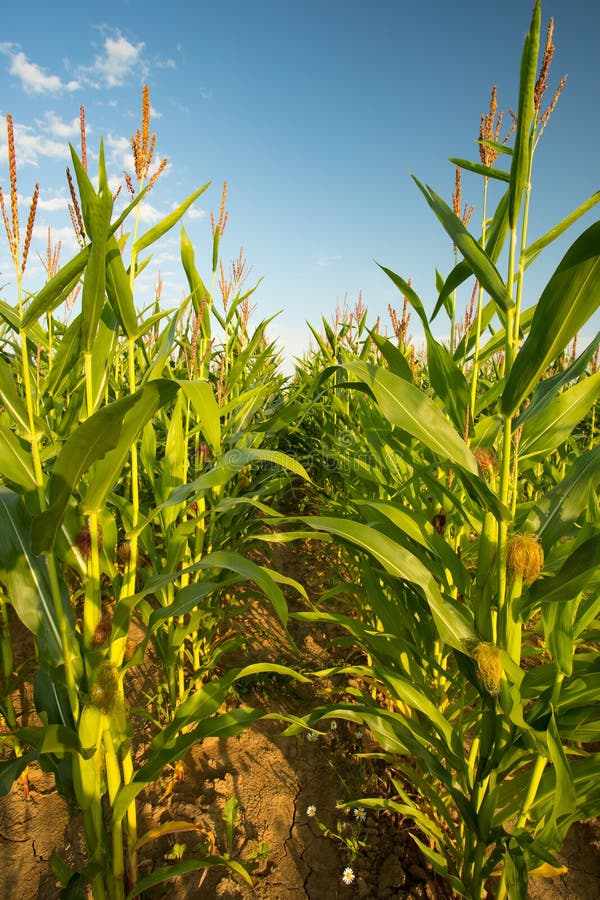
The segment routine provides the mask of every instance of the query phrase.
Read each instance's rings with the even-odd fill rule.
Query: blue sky
[[[427,2],[328,0],[157,3],[138,0],[91,5],[64,0],[60,8],[35,0],[26,4],[10,3],[4,11],[0,56],[0,183],[8,193],[4,116],[10,111],[15,123],[22,221],[36,180],[42,193],[35,230],[41,251],[48,227],[63,242],[62,261],[76,249],[67,209],[67,140],[79,145],[79,107],[85,105],[91,172],[102,135],[115,185],[130,166],[129,139],[139,125],[142,85],[150,85],[157,158],[168,157],[168,167],[149,197],[143,217],[151,224],[207,180],[213,184],[184,219],[202,275],[210,277],[210,210],[218,211],[222,182],[227,179],[229,219],[222,246],[226,262],[243,248],[254,279],[264,278],[255,296],[255,321],[282,311],[268,333],[281,336],[289,353],[300,353],[309,340],[306,319],[317,325],[346,297],[352,307],[361,291],[372,322],[379,314],[387,322],[387,303],[400,307],[403,299],[375,263],[375,259],[412,281],[429,310],[435,302],[435,268],[446,275],[453,263],[452,248],[411,179],[411,171],[451,202],[455,178],[448,156],[475,158],[480,115],[487,110],[491,85],[497,84],[500,109],[516,108],[519,59],[533,4],[524,0],[507,0],[502,4]],[[556,51],[551,72],[549,95],[565,73],[568,83],[536,154],[530,235],[537,238],[598,188],[598,116],[600,7],[589,0],[544,0],[544,25],[554,15]],[[179,230],[172,231],[155,253],[154,266],[140,281],[136,297],[139,308],[152,300],[157,267],[163,279],[163,306],[177,307],[186,289],[179,257]],[[568,244],[563,239],[529,270],[524,304],[533,303]],[[13,284],[5,241],[0,241],[0,282],[9,303]],[[480,214],[480,180],[465,174],[462,197]],[[29,263],[25,286],[34,289],[43,272],[35,253]],[[593,211],[571,231],[571,240],[593,220]]]

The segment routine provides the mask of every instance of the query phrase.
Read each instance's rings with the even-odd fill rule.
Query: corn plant
[[[0,569],[4,687],[1,712],[10,731],[15,752],[0,762],[0,787],[4,793],[34,760],[54,772],[58,788],[72,797],[83,815],[88,860],[83,872],[74,872],[56,855],[53,863],[68,896],[82,896],[89,883],[95,898],[135,896],[147,887],[181,872],[223,864],[249,881],[248,871],[237,861],[216,855],[182,860],[140,882],[137,877],[137,851],[160,834],[137,835],[136,796],[169,765],[177,764],[192,744],[209,735],[235,735],[263,713],[243,706],[222,711],[236,680],[269,670],[301,676],[283,667],[259,663],[230,669],[221,660],[232,644],[220,636],[229,618],[240,609],[224,599],[238,586],[253,582],[255,596],[267,597],[285,628],[288,610],[277,573],[250,561],[244,553],[253,529],[238,512],[254,512],[281,488],[283,470],[306,477],[301,465],[265,445],[271,392],[277,388],[275,350],[264,340],[264,323],[251,338],[239,318],[246,297],[237,285],[228,316],[218,318],[225,333],[218,353],[210,330],[214,299],[195,268],[192,246],[182,228],[181,255],[191,292],[177,310],[163,310],[156,297],[141,314],[134,301],[136,278],[148,263],[147,250],[175,225],[208,185],[199,188],[162,221],[140,235],[139,206],[165,167],[165,159],[152,171],[155,138],[149,133],[149,94],[144,89],[141,127],[133,138],[135,177],[125,177],[130,201],[116,217],[101,142],[96,187],[88,174],[83,117],[81,156],[71,147],[74,180],[69,171],[73,219],[81,250],[63,266],[49,249],[48,282],[31,296],[22,286],[39,192],[35,187],[24,240],[20,240],[16,161],[12,122],[9,116],[10,211],[0,195],[6,233],[15,271],[16,303],[0,302],[3,344],[0,359],[0,500],[4,524],[0,538]],[[142,660],[151,641],[162,663],[163,678],[156,686],[165,714],[137,771],[132,756],[136,722],[126,703],[128,671]],[[11,641],[6,626],[8,604],[34,636],[37,668],[32,688],[40,725],[18,721],[10,701]],[[217,273],[224,209],[213,227],[212,274]],[[250,487],[254,465],[264,465],[258,488],[242,498],[241,471]],[[77,292],[80,310],[70,323],[56,311],[71,308]],[[129,637],[133,618],[145,635],[137,643]]]
[[[597,638],[600,602],[598,504],[598,444],[589,428],[600,385],[594,364],[598,335],[579,356],[566,360],[567,348],[598,307],[600,296],[600,222],[594,222],[571,244],[532,309],[521,309],[527,265],[600,200],[597,193],[540,238],[529,244],[528,223],[535,150],[564,82],[545,111],[541,109],[553,47],[551,22],[539,71],[541,4],[536,2],[522,55],[517,124],[512,148],[484,132],[480,146],[492,148],[510,164],[506,171],[481,162],[458,161],[462,167],[505,185],[505,191],[480,237],[470,234],[458,209],[452,209],[432,188],[414,181],[462,257],[446,279],[440,278],[435,314],[447,307],[452,328],[449,346],[436,341],[422,300],[404,278],[385,268],[421,320],[427,341],[426,378],[415,384],[401,345],[383,345],[384,364],[354,359],[333,364],[323,376],[337,379],[336,391],[352,392],[355,439],[347,454],[351,458],[369,446],[353,473],[344,514],[302,517],[303,524],[345,542],[356,557],[357,584],[340,585],[333,594],[348,598],[349,615],[327,610],[332,594],[301,619],[341,624],[364,653],[364,663],[334,671],[351,677],[348,703],[313,710],[304,723],[314,729],[321,718],[339,716],[367,725],[390,765],[394,797],[359,799],[364,807],[389,808],[414,823],[413,837],[432,866],[460,896],[482,898],[494,878],[496,895],[526,898],[529,873],[552,875],[563,871],[556,857],[570,823],[600,812],[599,755],[590,745],[599,737]],[[480,303],[475,327],[455,343],[454,291],[472,275],[488,300]],[[505,247],[506,275],[497,267]],[[336,434],[331,420],[325,434]]]

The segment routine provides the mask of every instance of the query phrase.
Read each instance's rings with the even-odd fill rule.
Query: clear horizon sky
[[[93,6],[66,0],[59,7],[34,1],[22,6],[11,2],[4,11],[0,50],[0,184],[8,195],[5,115],[13,114],[23,230],[35,181],[41,182],[34,249],[45,255],[47,226],[62,243],[62,263],[77,249],[67,210],[68,140],[79,148],[79,108],[85,106],[90,173],[95,175],[99,139],[104,136],[109,172],[115,185],[132,166],[129,139],[140,123],[142,85],[149,84],[157,161],[168,156],[168,167],[144,204],[147,228],[207,181],[213,183],[183,220],[196,250],[196,265],[206,281],[210,281],[210,210],[218,212],[222,183],[227,180],[229,219],[222,244],[224,262],[237,256],[242,244],[253,279],[264,278],[255,295],[255,323],[282,310],[268,332],[279,336],[288,355],[301,353],[308,343],[307,319],[318,328],[322,316],[331,319],[338,301],[354,306],[360,291],[372,324],[379,314],[388,325],[387,304],[401,308],[402,298],[375,261],[410,279],[429,311],[435,303],[435,268],[447,275],[453,264],[453,248],[410,177],[411,171],[450,202],[455,182],[450,156],[478,159],[479,116],[488,110],[491,85],[497,85],[499,109],[516,109],[520,54],[533,7],[529,0],[506,0],[501,6],[472,2],[377,0],[368,5],[350,0],[163,3],[123,0]],[[568,82],[536,153],[529,235],[533,241],[598,189],[600,53],[600,6],[590,0],[543,0],[543,31],[554,16],[556,53],[552,65],[547,102],[565,73]],[[162,306],[175,309],[186,292],[177,227],[162,241],[135,294],[138,309],[152,302],[158,267],[163,280]],[[570,242],[599,215],[596,207],[528,270],[524,305],[533,303]],[[0,281],[3,299],[14,304],[14,278],[3,234],[0,238]],[[463,174],[463,202],[476,205],[471,227],[476,234],[481,213],[481,179]],[[24,286],[35,290],[44,274],[36,252],[31,254]]]

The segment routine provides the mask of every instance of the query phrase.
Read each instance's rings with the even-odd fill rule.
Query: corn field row
[[[181,872],[219,865],[250,881],[244,864],[224,854],[178,861],[145,877],[138,876],[138,851],[153,835],[139,834],[135,803],[142,791],[204,738],[234,736],[268,713],[228,701],[238,682],[269,673],[305,682],[335,675],[348,685],[346,700],[316,707],[301,719],[278,715],[284,734],[319,731],[338,718],[368,728],[389,768],[393,795],[359,798],[363,809],[390,810],[411,822],[413,840],[458,897],[526,898],[529,875],[562,872],[557,856],[571,823],[600,814],[600,658],[598,654],[600,595],[600,451],[596,421],[599,334],[582,349],[575,344],[600,305],[600,220],[586,227],[571,244],[535,303],[527,302],[527,267],[599,201],[598,192],[535,241],[527,234],[536,149],[559,96],[545,97],[553,46],[551,27],[544,44],[538,1],[523,48],[517,113],[512,131],[502,136],[495,91],[479,132],[479,160],[452,160],[458,176],[451,204],[415,177],[416,186],[454,247],[455,264],[447,277],[438,276],[436,303],[431,316],[407,277],[381,266],[398,289],[402,316],[391,310],[391,331],[370,322],[362,304],[312,328],[312,346],[288,379],[281,374],[282,350],[268,338],[268,321],[252,324],[254,290],[242,256],[227,269],[221,258],[226,196],[212,222],[212,253],[199,263],[181,220],[207,183],[149,231],[141,232],[140,205],[165,166],[154,162],[146,89],[126,209],[116,216],[101,143],[97,179],[88,174],[85,141],[72,155],[72,216],[82,249],[64,265],[49,244],[46,284],[31,295],[25,286],[37,191],[24,229],[19,221],[16,155],[9,116],[10,191],[0,199],[14,273],[15,295],[0,301],[0,648],[1,791],[5,793],[36,764],[43,765],[83,814],[88,862],[75,872],[57,852],[52,864],[68,897],[132,898]],[[244,634],[227,627],[244,616],[247,592],[268,605],[287,633],[290,590],[308,604],[295,621],[341,627],[355,651],[350,664],[315,672],[260,660],[232,667],[227,658],[244,650]],[[344,549],[351,573],[312,605],[303,588],[266,561],[275,544],[309,539]],[[143,307],[135,283],[157,241],[176,227],[189,291],[177,309],[166,310],[158,297]],[[127,674],[142,663],[150,645],[159,663],[150,720],[153,735],[141,766],[131,754],[138,720],[129,713]],[[13,697],[26,677],[16,665],[12,631],[17,617],[33,637],[36,659],[30,687],[37,724],[22,721]],[[462,207],[460,172],[480,175],[482,212],[478,225]],[[424,334],[425,352],[416,348],[409,334],[410,316]],[[138,623],[144,638],[131,640],[131,623]]]

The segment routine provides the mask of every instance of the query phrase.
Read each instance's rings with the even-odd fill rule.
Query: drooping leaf
[[[214,456],[219,457],[221,453],[221,433],[220,410],[212,388],[208,382],[197,380],[193,381],[183,380],[178,382],[184,395],[191,403],[201,425],[203,435]]]
[[[0,530],[0,579],[6,587],[9,601],[24,624],[35,635],[41,657],[55,667],[63,663],[63,651],[46,560],[35,555],[32,550],[30,536],[31,521],[19,495],[0,484],[0,508],[3,524]]]
[[[508,416],[512,415],[538,382],[551,361],[557,357],[593,314],[600,304],[600,220],[579,236],[568,250],[545,288],[536,306],[528,337],[517,355],[504,390],[502,401],[502,412]]]
[[[389,339],[373,332],[369,332],[373,341],[381,354],[386,361],[390,370],[396,375],[409,381],[413,381],[413,377],[409,362],[400,349],[393,344]]]
[[[517,428],[522,426],[549,404],[562,388],[583,376],[589,363],[592,359],[600,341],[600,333],[599,331],[582,353],[568,366],[549,378],[545,379],[539,383],[535,390],[530,403],[514,422],[514,427]]]
[[[35,554],[51,550],[67,507],[68,502],[83,474],[96,461],[117,445],[126,412],[135,405],[139,397],[132,395],[120,399],[102,408],[83,422],[73,431],[64,445],[56,461],[48,483],[48,508],[35,518],[33,528],[32,544]]]
[[[485,245],[485,251],[490,260],[495,263],[500,255],[508,230],[508,189],[499,202],[493,217]],[[432,323],[442,306],[446,303],[449,296],[468,278],[473,274],[473,269],[467,260],[463,259],[458,263],[439,287],[439,296],[430,319]],[[495,303],[490,305],[495,309]]]
[[[375,397],[381,410],[391,424],[401,428],[424,443],[428,448],[443,460],[448,460],[474,474],[478,474],[477,463],[464,441],[448,422],[439,407],[422,391],[415,385],[404,380],[385,369],[360,362],[343,363],[343,368],[359,381],[366,385]]]
[[[8,480],[18,487],[25,493],[36,491],[36,481],[31,460],[30,448],[26,443],[19,439],[13,431],[0,424],[0,472],[3,481]]]
[[[446,231],[471,267],[473,273],[481,285],[496,302],[503,313],[514,307],[514,302],[492,260],[486,252],[467,230],[460,219],[438,194],[429,187],[422,184],[413,176],[415,182]]]
[[[177,878],[189,873],[199,871],[211,867],[222,866],[232,871],[243,878],[251,886],[252,880],[244,865],[236,860],[216,855],[181,860],[170,865],[157,868],[149,875],[139,880],[136,885],[127,895],[126,900],[132,900],[149,889],[172,879]]]
[[[170,403],[175,397],[179,389],[175,382],[162,379],[158,379],[145,383],[134,395],[134,404],[127,410],[123,419],[117,443],[95,466],[91,480],[82,503],[82,513],[87,514],[100,511],[104,505],[107,496],[122,472],[124,463],[129,454],[133,442],[158,409]]]
[[[439,589],[429,569],[405,548],[384,534],[366,525],[348,520],[329,517],[310,516],[300,519],[313,528],[334,534],[361,548],[378,560],[388,573],[416,585],[423,591],[430,608],[441,639],[449,645],[464,652],[469,643],[475,640],[472,622],[469,617],[467,610],[451,604],[441,596]]]
[[[556,396],[533,416],[528,418],[524,424],[519,449],[521,459],[538,459],[547,457],[564,441],[587,414],[596,401],[600,392],[600,371],[583,379],[570,388]]]

